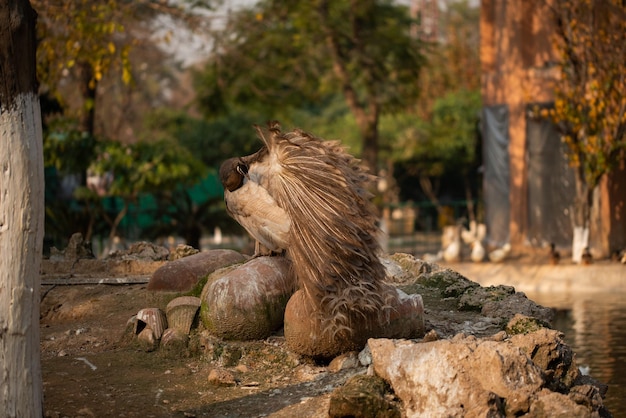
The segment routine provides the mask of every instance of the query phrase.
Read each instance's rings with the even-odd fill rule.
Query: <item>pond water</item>
[[[614,417],[626,417],[626,292],[614,292],[612,293],[568,294],[560,293],[541,293],[533,294],[527,293],[528,297],[541,305],[555,308],[556,312],[553,327],[563,332],[567,343],[573,348],[579,366],[584,369],[593,377],[610,386],[605,399],[605,404]]]

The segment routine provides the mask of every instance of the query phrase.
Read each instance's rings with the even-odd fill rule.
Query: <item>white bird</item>
[[[285,210],[278,205],[275,200],[268,192],[266,186],[268,182],[265,166],[261,165],[261,161],[267,153],[266,147],[248,157],[232,158],[224,162],[220,169],[220,178],[225,188],[224,195],[227,212],[238,222],[262,245],[269,250],[278,253],[288,249],[291,220]],[[260,255],[261,251],[257,246],[255,250],[256,255]]]
[[[471,248],[472,250],[470,255],[470,259],[475,262],[481,262],[485,259],[486,251],[484,247],[481,242],[482,241],[476,240],[471,244]]]
[[[510,243],[506,243],[500,248],[494,250],[490,252],[488,256],[490,261],[496,263],[502,262],[503,261],[507,258],[510,253],[511,249]]]
[[[461,244],[460,240],[453,240],[443,251],[443,259],[448,262],[456,262],[460,261]]]

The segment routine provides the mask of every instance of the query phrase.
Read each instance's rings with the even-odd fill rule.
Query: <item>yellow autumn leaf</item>
[[[108,49],[110,53],[110,54],[114,54],[116,49],[114,44],[112,43],[114,42],[109,42],[108,45]]]
[[[128,68],[124,67],[123,66],[122,75],[122,81],[127,85],[131,82],[132,78],[132,75]]]

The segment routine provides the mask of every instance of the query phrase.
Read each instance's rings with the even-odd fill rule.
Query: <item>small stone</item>
[[[161,347],[167,350],[171,353],[180,353],[184,352],[187,347],[188,343],[188,335],[175,328],[169,328],[164,331],[161,340]]]
[[[183,244],[179,244],[169,255],[168,259],[171,261],[179,259],[196,254],[200,252],[199,250],[191,246]]]
[[[343,370],[355,368],[359,366],[359,362],[358,355],[355,351],[342,354],[334,358],[327,367],[327,370],[333,373]]]
[[[426,333],[422,341],[423,342],[430,342],[439,340],[440,338],[436,330],[432,329],[427,333]]]
[[[144,351],[149,352],[154,351],[158,347],[158,343],[151,328],[145,327],[137,336],[137,340],[140,346]]]
[[[241,373],[247,373],[249,370],[247,366],[243,364],[240,364],[235,367],[235,370]]]
[[[359,361],[362,366],[367,366],[371,365],[372,361],[372,357],[370,349],[368,345],[366,345],[364,349],[359,352],[358,357]]]
[[[507,323],[505,330],[509,335],[526,334],[531,332],[538,331],[539,329],[548,327],[548,324],[536,318],[526,316],[518,313]]]
[[[236,380],[233,374],[227,370],[223,369],[213,369],[209,372],[208,379],[209,383],[215,386],[222,386],[231,387],[237,384]]]

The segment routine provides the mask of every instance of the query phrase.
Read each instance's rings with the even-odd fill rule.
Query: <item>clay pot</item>
[[[175,328],[185,334],[189,334],[192,325],[201,304],[200,298],[191,296],[181,296],[183,297],[178,297],[169,302],[166,308],[167,321],[170,328]]]
[[[163,334],[161,340],[161,346],[164,348],[172,348],[181,349],[186,347],[189,339],[188,335],[176,328],[167,328]]]
[[[167,329],[168,325],[166,316],[164,312],[158,308],[144,308],[138,312],[136,316],[137,320],[135,327],[135,334],[140,334],[144,328],[150,328],[152,331],[155,339],[160,339],[165,329]]]

